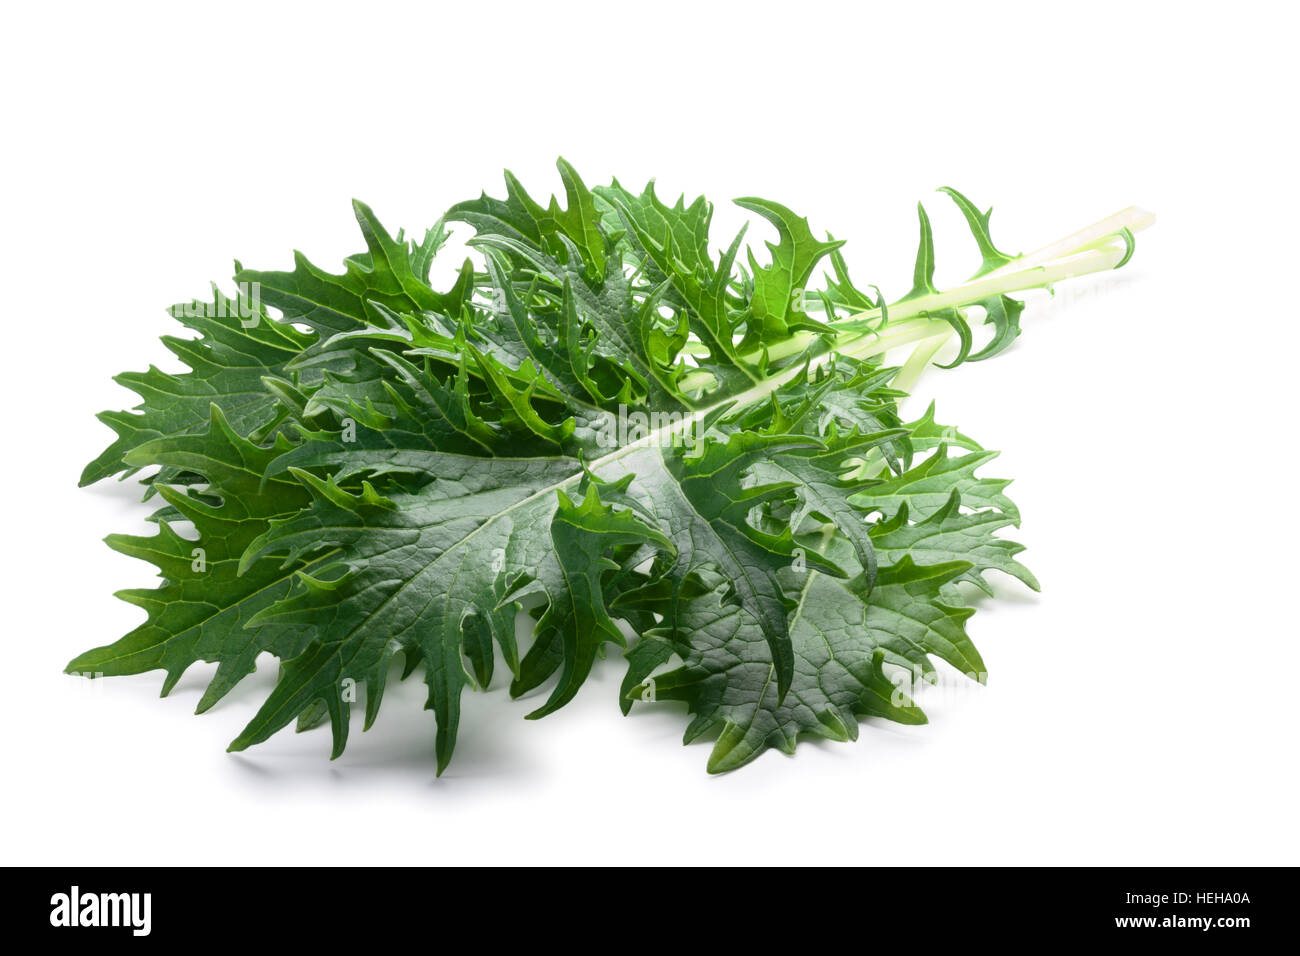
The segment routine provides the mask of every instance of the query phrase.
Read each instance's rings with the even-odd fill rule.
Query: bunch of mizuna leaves
[[[78,656],[67,670],[100,676],[165,670],[164,695],[197,660],[218,665],[197,708],[210,709],[269,652],[281,661],[277,686],[231,746],[240,751],[296,721],[299,730],[330,723],[335,757],[344,751],[354,700],[374,722],[390,672],[423,672],[435,721],[438,772],[452,759],[464,689],[488,687],[503,660],[513,696],[535,695],[539,718],[568,703],[612,644],[627,661],[620,706],[683,700],[691,717],[685,738],[715,737],[709,771],[737,769],[771,746],[790,753],[801,734],[854,739],[860,716],[924,723],[899,674],[934,679],[934,657],[979,680],[985,667],[967,632],[972,600],[996,570],[1038,587],[999,530],[1020,520],[1001,480],[976,474],[995,455],[928,413],[903,422],[899,377],[911,378],[954,336],[955,364],[992,358],[1018,336],[1022,303],[1005,293],[1123,264],[1145,219],[1133,209],[1029,257],[1005,255],[991,241],[987,213],[946,189],[971,228],[982,263],[974,278],[951,291],[936,290],[930,223],[923,208],[913,289],[894,303],[850,278],[838,242],[774,201],[737,200],[776,229],[778,240],[755,252],[739,234],[715,250],[709,202],[664,204],[652,188],[586,187],[570,165],[559,162],[566,200],[539,204],[507,173],[505,197],[460,202],[418,241],[390,234],[363,203],[354,204],[365,246],[335,275],[296,255],[292,272],[255,271],[236,263],[236,293],[172,308],[195,336],[162,340],[190,371],[130,373],[116,379],[144,399],[135,411],[102,413],[117,439],[84,470],[82,484],[141,471],[157,534],[109,536],[110,547],[158,566],[161,585],[119,593],[148,617],[122,639]],[[428,278],[451,221],[471,226],[473,257],[440,289]],[[886,350],[915,345],[902,371],[880,364]],[[992,331],[977,349],[973,327]]]

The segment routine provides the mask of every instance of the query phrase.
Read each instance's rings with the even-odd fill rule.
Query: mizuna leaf
[[[663,300],[682,309],[689,329],[707,349],[709,362],[702,363],[723,389],[751,384],[757,377],[737,348],[734,338],[742,319],[745,304],[733,294],[733,268],[746,230],[742,229],[715,263],[708,250],[712,206],[701,196],[688,207],[681,198],[672,208],[659,201],[651,182],[639,196],[628,191],[615,182],[611,186],[597,189],[596,193],[616,210],[630,257],[656,288],[664,288]]]
[[[878,560],[888,564],[895,564],[907,558],[924,565],[964,562],[972,565],[958,579],[970,581],[991,596],[992,590],[982,575],[989,570],[998,570],[1021,581],[1036,592],[1041,587],[1030,571],[1013,558],[1025,548],[1021,544],[994,536],[995,531],[1018,524],[1017,519],[993,508],[963,513],[961,492],[955,487],[945,504],[920,522],[910,523],[905,501],[893,518],[872,526],[870,532],[871,544]]]
[[[146,497],[160,495],[154,535],[110,535],[110,546],[154,564],[159,585],[120,593],[146,611],[145,622],[117,641],[75,657],[68,670],[116,675],[162,670],[164,695],[196,660],[218,665],[198,708],[206,710],[268,656],[278,660],[278,683],[229,748],[242,751],[286,727],[331,726],[331,756],[341,756],[363,693],[365,728],[376,720],[392,668],[403,678],[422,668],[436,727],[434,766],[442,774],[454,755],[464,690],[488,690],[500,654],[513,696],[545,695],[527,716],[545,717],[575,698],[609,646],[626,647],[620,705],[682,699],[692,715],[686,738],[714,736],[711,772],[738,768],[770,748],[791,752],[800,736],[854,739],[862,716],[919,724],[926,718],[897,683],[901,675],[936,676],[935,657],[981,680],[984,664],[968,633],[969,597],[995,570],[1038,588],[1002,529],[1020,522],[1003,481],[976,474],[996,454],[927,413],[904,423],[899,384],[931,361],[949,327],[961,340],[956,363],[993,357],[1018,336],[1023,303],[1011,294],[1126,262],[1147,215],[1132,208],[1037,254],[1019,273],[988,235],[988,215],[951,189],[984,258],[978,280],[942,291],[934,285],[934,233],[924,209],[911,293],[892,304],[851,280],[840,240],[815,238],[805,218],[766,198],[738,203],[776,227],[778,239],[756,256],[743,229],[720,249],[711,247],[712,205],[611,185],[589,189],[570,163],[558,161],[563,198],[535,201],[508,172],[503,200],[485,195],[455,205],[417,242],[389,233],[365,204],[353,204],[365,247],[332,274],[297,253],[291,272],[235,268],[240,295],[175,313],[198,337],[163,340],[189,370],[120,376],[142,399],[137,411],[101,415],[117,438],[83,473],[82,483],[145,468]],[[472,256],[441,289],[431,285],[431,259],[447,240],[446,221],[470,225]],[[975,352],[968,317],[978,306],[994,334]],[[921,348],[900,370],[883,363],[893,345]],[[819,290],[809,286],[824,259],[833,274]]]
[[[275,518],[294,514],[309,501],[304,489],[295,482],[263,478],[271,461],[290,447],[282,438],[274,447],[262,448],[237,435],[217,405],[211,405],[209,429],[204,433],[151,441],[132,450],[127,461],[136,467],[152,464],[205,475],[210,483],[203,495],[164,484],[156,486],[178,520],[191,522],[198,537],[180,535],[169,520],[160,517],[156,536],[112,535],[106,540],[113,549],[157,565],[165,581],[157,588],[120,591],[118,597],[147,611],[147,620],[115,643],[83,653],[68,664],[69,672],[123,675],[158,669],[165,670],[164,697],[191,665],[198,661],[216,661],[218,668],[197,708],[205,712],[253,669],[258,654],[265,651],[292,658],[300,649],[301,635],[284,627],[251,625],[257,614],[288,594],[297,569],[309,571],[319,562],[292,562],[279,566],[269,562],[242,576],[238,568],[245,549]]]
[[[244,568],[255,567],[263,555],[287,552],[292,560],[337,551],[336,561],[314,577],[299,575],[301,588],[261,614],[264,620],[310,628],[313,644],[302,661],[287,663],[283,677],[268,701],[230,747],[239,751],[270,736],[316,700],[336,701],[343,678],[378,686],[387,666],[387,644],[394,639],[424,660],[430,707],[438,720],[437,756],[440,771],[446,767],[454,748],[461,690],[471,682],[461,657],[465,619],[477,616],[503,648],[513,644],[514,634],[493,614],[508,594],[506,567],[527,569],[556,560],[548,532],[556,505],[553,489],[570,475],[572,465],[564,459],[484,459],[436,453],[429,463],[438,477],[417,492],[382,496],[366,483],[357,494],[295,468],[292,473],[313,493],[313,504],[295,516],[275,522],[245,552]],[[346,739],[347,727],[343,709],[330,707],[337,755]]]
[[[740,768],[770,747],[792,754],[801,734],[843,741],[858,738],[857,717],[874,716],[911,724],[925,723],[925,716],[905,694],[900,694],[882,669],[885,654],[872,644],[865,623],[872,611],[846,593],[839,582],[814,572],[806,576],[791,613],[794,666],[793,684],[783,700],[778,695],[773,667],[759,629],[743,610],[724,601],[720,590],[709,590],[692,601],[682,623],[689,625],[689,639],[672,642],[652,633],[643,644],[679,653],[685,660],[680,668],[655,676],[651,685],[642,679],[624,691],[628,699],[643,699],[652,686],[653,700],[685,700],[694,717],[684,736],[687,742],[711,733],[718,735],[707,765],[712,774]]]
[[[367,251],[347,259],[344,274],[331,274],[313,265],[299,251],[294,253],[294,272],[270,272],[246,269],[236,261],[236,282],[258,285],[262,301],[283,311],[285,321],[306,324],[323,338],[370,324],[382,324],[381,306],[399,313],[422,309],[456,316],[469,290],[462,281],[445,293],[435,292],[426,282],[428,252],[422,247],[392,238],[365,203],[353,202],[353,211],[366,243]]]
[[[918,202],[917,207],[919,223],[919,243],[915,262],[912,289],[900,302],[904,302],[937,293],[934,285],[935,255],[931,222],[923,204]]]
[[[135,471],[123,460],[135,448],[150,441],[177,439],[203,430],[209,423],[211,406],[215,404],[241,434],[264,433],[282,418],[282,409],[262,381],[268,375],[284,375],[284,366],[308,345],[311,339],[289,326],[271,321],[248,296],[227,297],[214,287],[212,303],[196,301],[171,308],[171,316],[200,334],[195,340],[163,336],[164,345],[188,367],[188,373],[171,374],[152,367],[145,373],[123,373],[114,379],[144,399],[136,412],[103,412],[97,417],[115,431],[117,439],[83,470],[80,482],[83,486],[124,471]]]
[[[967,222],[976,241],[983,260],[981,267],[975,274],[976,277],[984,275],[1012,262],[1019,257],[1000,252],[993,243],[989,231],[989,222],[992,212],[992,207],[981,214],[977,207],[961,193],[949,187],[942,187],[938,190],[948,195],[958,207]]]
[[[917,565],[909,554],[897,563],[880,570],[870,600],[871,608],[866,620],[866,628],[877,646],[884,650],[895,663],[907,662],[926,675],[934,672],[928,656],[933,654],[968,676],[981,681],[985,671],[983,660],[966,632],[965,625],[975,610],[957,605],[958,591],[945,587],[972,570],[970,562],[958,561],[929,565]]]
[[[555,688],[545,705],[532,713],[530,717],[545,716],[571,700],[587,677],[602,643],[626,643],[605,606],[603,580],[609,571],[619,571],[619,565],[604,555],[612,547],[646,543],[659,545],[671,553],[674,548],[668,538],[627,509],[617,511],[601,503],[596,484],[591,483],[581,504],[576,505],[561,491],[559,495],[559,506],[552,521],[551,535],[567,586],[561,599],[565,603],[561,614],[572,619],[572,626],[555,630],[562,635],[561,672]]]
[[[754,288],[747,320],[749,324],[745,343],[753,347],[800,329],[825,329],[823,325],[811,319],[804,310],[803,303],[805,288],[818,262],[825,256],[844,244],[839,241],[818,241],[813,235],[806,220],[780,204],[757,198],[737,199],[735,204],[759,214],[777,228],[780,239],[779,244],[765,243],[771,255],[770,265],[760,266],[751,252],[749,259]]]
[[[1002,492],[1010,484],[1009,480],[976,477],[974,473],[981,466],[997,456],[997,451],[979,451],[951,458],[946,445],[939,445],[933,454],[903,473],[879,479],[855,492],[853,499],[860,507],[879,510],[886,519],[894,517],[902,507],[907,507],[911,518],[917,521],[924,520],[948,504],[953,491],[960,493],[964,504],[974,509],[993,508],[1006,515],[1016,524],[1019,520],[1018,508]]]
[[[1004,294],[973,299],[971,304],[982,307],[985,323],[994,326],[992,338],[982,349],[972,355],[973,335],[964,309],[949,306],[931,309],[922,313],[950,325],[959,338],[958,356],[941,368],[953,368],[965,362],[991,358],[1007,348],[1020,333],[1019,319],[1024,307],[1023,303]],[[1022,257],[1002,253],[993,243],[989,231],[991,208],[983,213],[961,193],[949,187],[942,187],[940,191],[951,197],[965,218],[982,256],[982,265],[972,277],[973,281],[1012,264]],[[935,257],[932,226],[924,207],[918,203],[920,237],[915,266],[912,290],[895,304],[902,304],[938,296],[934,283]],[[1120,232],[1125,245],[1125,254],[1113,268],[1117,268],[1127,262],[1132,250],[1132,233]],[[851,297],[856,308],[883,309],[881,304],[872,305],[853,289]],[[832,284],[832,296],[842,300],[846,297],[841,287]],[[847,287],[847,272],[837,263],[836,270]]]
[[[1004,294],[981,301],[980,305],[985,309],[985,324],[990,324],[994,326],[993,336],[985,347],[968,357],[968,361],[978,361],[990,358],[1005,350],[1020,334],[1019,319],[1024,307],[1023,303]]]
[[[919,453],[930,451],[942,445],[969,451],[984,451],[979,444],[953,427],[938,424],[935,419],[935,405],[932,401],[921,419],[905,424],[912,450]]]

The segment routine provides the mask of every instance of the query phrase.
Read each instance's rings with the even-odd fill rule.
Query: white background
[[[683,862],[1171,864],[1298,863],[1295,574],[1296,258],[1294,15],[1281,5],[965,4],[913,14],[868,12],[865,4],[368,4],[324,5],[9,6],[3,31],[5,396],[3,697],[5,709],[0,855],[5,863]],[[293,247],[330,269],[361,245],[348,200],[363,197],[390,226],[425,227],[450,203],[500,186],[507,165],[536,194],[558,189],[554,157],[570,159],[590,182],[659,180],[662,195],[703,192],[718,202],[716,245],[741,221],[726,199],[752,193],[781,200],[843,239],[855,275],[898,297],[909,287],[917,198],[926,198],[936,222],[940,282],[963,279],[977,262],[955,211],[931,190],[950,183],[988,205],[1000,245],[1025,252],[1135,202],[1159,214],[1127,269],[1034,296],[1015,349],[994,361],[923,376],[912,411],[936,397],[942,418],[1004,453],[988,473],[1012,477],[1040,597],[1009,581],[971,624],[992,676],[983,692],[931,702],[928,727],[866,724],[856,744],[809,744],[718,779],[704,774],[708,744],[679,745],[686,719],[670,704],[618,715],[619,665],[609,661],[565,711],[536,723],[501,688],[467,696],[456,760],[440,780],[432,772],[433,723],[418,679],[391,690],[376,727],[329,763],[327,733],[284,734],[240,756],[223,753],[275,678],[268,664],[205,717],[191,716],[211,667],[196,666],[162,702],[159,673],[87,684],[60,674],[73,654],[116,638],[140,618],[111,591],[150,583],[151,568],[107,550],[104,534],[144,529],[133,483],[76,489],[79,471],[112,437],[92,413],[135,403],[109,376],[152,363],[178,368],[156,336],[179,331],[163,310],[229,278],[232,257],[261,269],[288,268]]]

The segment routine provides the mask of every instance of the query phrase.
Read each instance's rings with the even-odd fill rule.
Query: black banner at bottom
[[[1286,902],[1296,878],[1293,869],[1155,868],[928,869],[883,868],[795,874],[786,868],[779,883],[761,874],[702,869],[682,874],[633,867],[594,879],[575,867],[555,876],[435,868],[214,868],[166,869],[10,868],[10,889],[4,896],[6,927],[78,943],[147,945],[147,940],[201,941],[209,945],[259,944],[260,927],[275,926],[298,948],[314,941],[336,944],[363,932],[367,945],[389,932],[396,938],[446,939],[446,932],[530,931],[554,946],[557,931],[576,940],[606,934],[611,919],[622,927],[609,942],[620,947],[644,933],[646,941],[664,940],[678,919],[684,943],[697,923],[727,937],[827,929],[907,946],[940,939],[976,941],[1131,939],[1177,946],[1202,940],[1233,947],[1260,933],[1290,935],[1292,915]]]

